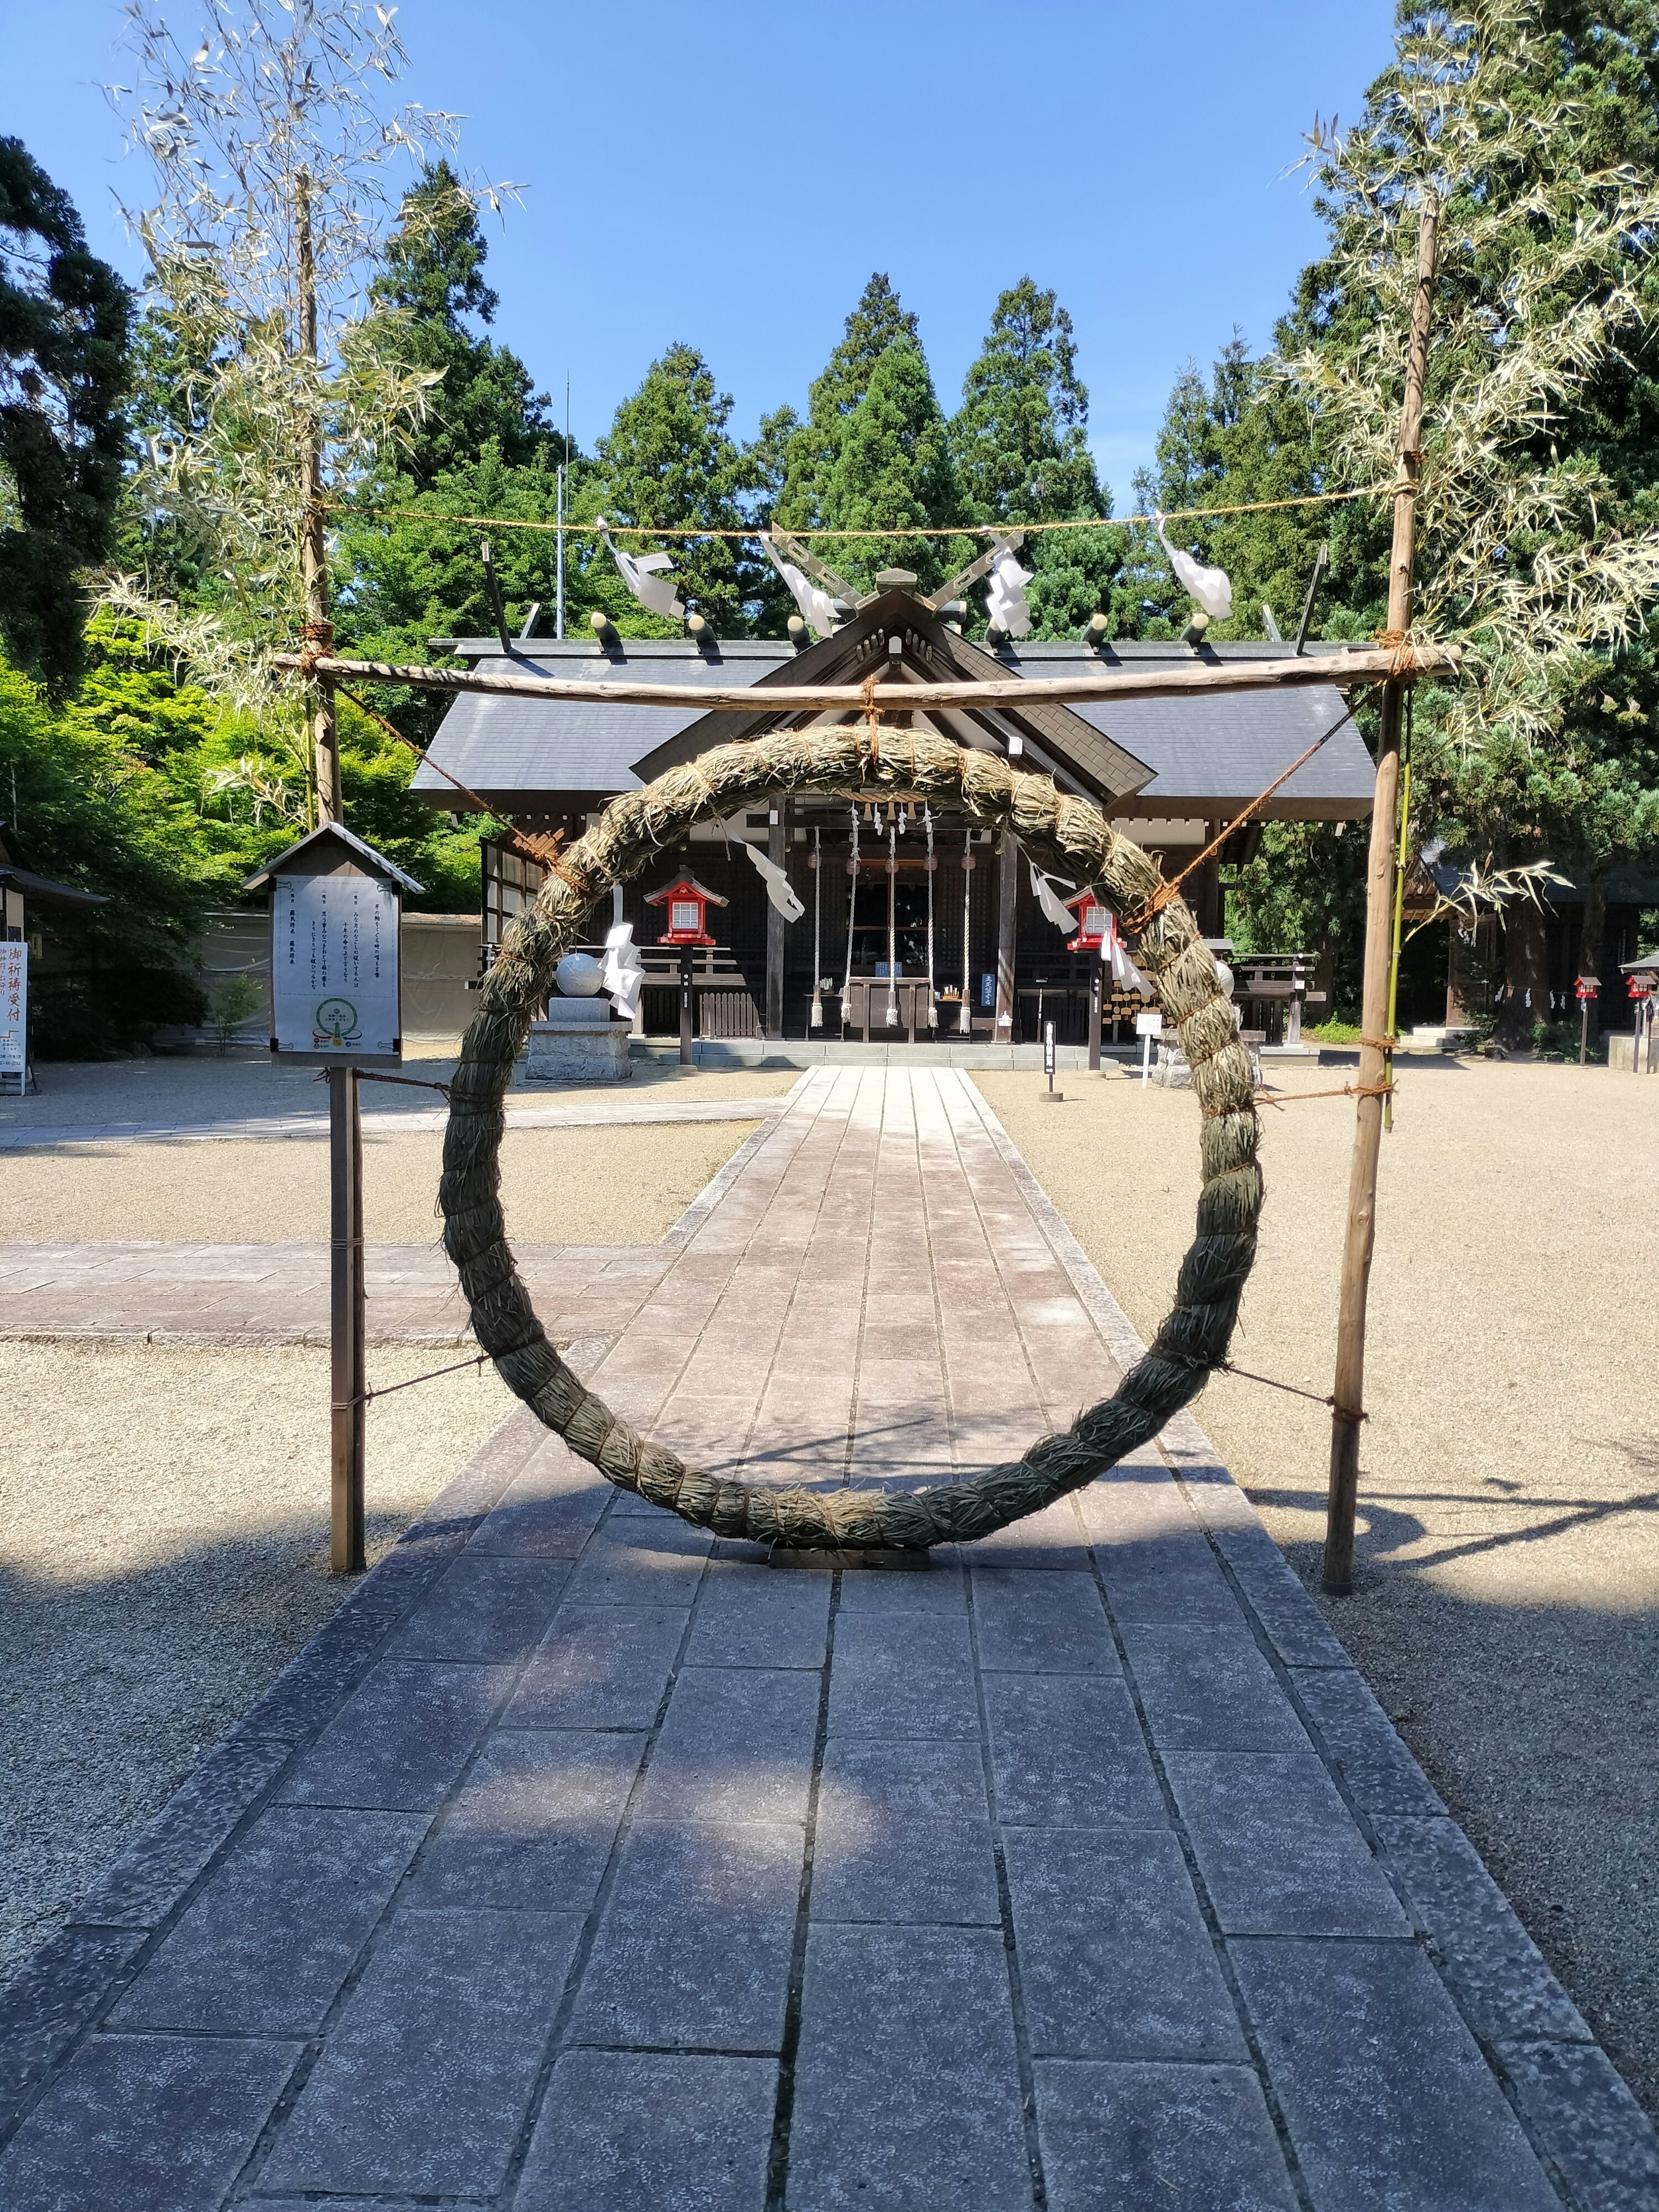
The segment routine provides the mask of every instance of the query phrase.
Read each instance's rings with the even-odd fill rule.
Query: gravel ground
[[[1652,1364],[1659,1273],[1651,1208],[1659,1085],[1574,1066],[1436,1061],[1404,1064],[1393,1134],[1383,1139],[1370,1302],[1356,1595],[1321,1607],[1650,2113],[1659,2118],[1659,1767],[1652,1699],[1659,1654],[1659,1448],[1654,1442]],[[1036,1078],[985,1073],[975,1079],[1121,1304],[1148,1336],[1168,1308],[1197,1192],[1198,1108],[1190,1095],[1067,1073],[1064,1106],[1039,1105]],[[1330,1389],[1353,1108],[1337,1097],[1262,1115],[1267,1209],[1233,1354],[1242,1366],[1322,1394]],[[1325,1409],[1235,1378],[1218,1377],[1195,1410],[1304,1580],[1317,1588],[1330,1421]],[[1286,1094],[1352,1079],[1328,1069],[1281,1077]]]
[[[0,1242],[143,1241],[252,1243],[326,1241],[329,1232],[329,1147],[325,1137],[90,1143],[7,1154],[0,1163]],[[752,1121],[508,1130],[502,1148],[502,1188],[510,1237],[519,1242],[629,1244],[656,1242],[757,1125]],[[427,1244],[437,1243],[436,1194],[443,1139],[441,1130],[363,1135],[365,1232],[371,1243]]]
[[[355,1584],[328,1574],[328,1353],[309,1349],[98,1348],[14,1344],[6,1346],[8,1448],[0,1469],[0,1981],[52,1930],[81,1889],[149,1821],[210,1746],[243,1714]],[[368,1486],[369,1555],[377,1559],[506,1416],[514,1401],[492,1372],[449,1376],[369,1408]],[[430,1352],[386,1347],[376,1352],[378,1381],[402,1380],[424,1371]]]
[[[225,1055],[143,1055],[106,1063],[44,1063],[36,1070],[40,1089],[28,1097],[0,1099],[0,1128],[120,1121],[191,1121],[288,1113],[326,1114],[326,1095],[314,1069],[273,1066],[266,1053],[241,1051]],[[628,1085],[580,1086],[514,1082],[508,1097],[541,1102],[592,1095],[608,1099],[671,1091],[676,1101],[781,1095],[799,1079],[800,1070],[790,1067],[682,1068],[671,1058],[635,1057]],[[376,1112],[429,1110],[441,1103],[433,1095],[390,1084],[366,1084],[363,1102]],[[442,1080],[454,1071],[454,1055],[436,1042],[416,1041],[405,1048],[404,1072],[423,1079]]]

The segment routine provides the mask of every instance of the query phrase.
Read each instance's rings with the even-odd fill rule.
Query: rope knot
[[[1382,629],[1374,633],[1375,642],[1393,653],[1389,680],[1405,680],[1414,675],[1419,665],[1418,652],[1407,630]]]
[[[302,678],[308,681],[313,674],[319,659],[327,654],[333,643],[335,634],[333,625],[324,618],[307,622],[301,629],[302,646],[298,659],[299,672]]]
[[[880,671],[877,669],[871,672],[863,681],[861,690],[866,723],[868,770],[875,770],[879,765],[880,714],[874,700],[874,693]]]

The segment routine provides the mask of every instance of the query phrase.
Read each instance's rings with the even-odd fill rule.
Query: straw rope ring
[[[1157,864],[1086,802],[949,738],[904,733],[889,759],[864,720],[807,729],[719,747],[611,803],[506,933],[465,1039],[453,1085],[440,1192],[446,1249],[458,1270],[477,1340],[514,1394],[610,1481],[720,1535],[794,1547],[914,1549],[985,1536],[1079,1487],[1153,1437],[1223,1364],[1254,1254],[1262,1194],[1250,1069],[1212,961],[1182,900],[1152,904],[1163,879]],[[549,1340],[514,1266],[498,1192],[504,1095],[532,1021],[549,994],[557,959],[580,939],[586,912],[612,885],[629,880],[696,821],[724,818],[784,793],[868,799],[874,786],[902,799],[961,805],[973,819],[1014,834],[1042,861],[1097,884],[1115,913],[1145,919],[1132,949],[1175,1023],[1202,1109],[1197,1233],[1180,1269],[1176,1303],[1152,1346],[1109,1398],[1082,1412],[1066,1431],[1039,1437],[1022,1457],[963,1482],[903,1492],[759,1488],[687,1467],[665,1446],[641,1437],[574,1375]]]

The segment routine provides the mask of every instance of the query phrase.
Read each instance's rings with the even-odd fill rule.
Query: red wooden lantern
[[[707,930],[708,908],[712,906],[726,907],[729,902],[686,873],[656,892],[647,895],[646,904],[667,907],[667,927],[656,942],[670,945],[713,947],[716,941]]]
[[[1092,890],[1087,889],[1062,902],[1078,916],[1078,935],[1067,942],[1067,951],[1100,952],[1111,939],[1115,920],[1111,911]]]

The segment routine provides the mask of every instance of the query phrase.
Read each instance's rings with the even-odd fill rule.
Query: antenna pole
[[[556,638],[562,641],[565,635],[565,532],[562,526],[568,518],[567,485],[569,451],[570,380],[568,374],[564,442],[557,476],[556,518],[561,526],[556,536]]]

